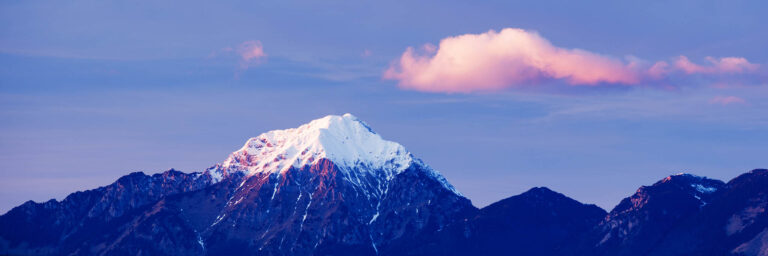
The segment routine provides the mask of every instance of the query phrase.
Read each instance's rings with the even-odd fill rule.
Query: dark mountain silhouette
[[[768,255],[768,170],[753,170],[726,183],[688,174],[672,175],[650,186],[643,186],[608,213],[596,206],[583,204],[547,188],[539,187],[478,209],[437,172],[395,142],[384,140],[365,123],[348,114],[322,118],[293,129],[271,131],[250,139],[223,162],[198,173],[185,173],[174,170],[152,175],[132,173],[107,186],[71,194],[61,201],[52,200],[43,203],[27,202],[0,216],[0,255],[597,255]]]
[[[605,217],[606,212],[595,205],[586,205],[544,187],[537,187],[519,195],[504,199],[481,209],[472,217],[452,224],[438,232],[421,245],[403,249],[399,254],[408,255],[556,255],[560,247],[573,240],[578,238]]]
[[[667,177],[652,185],[639,188],[635,194],[622,200],[594,229],[584,235],[579,244],[574,244],[562,253],[574,253],[578,255],[646,255],[664,239],[667,233],[682,221],[696,215],[700,209],[711,201],[718,190],[722,189],[725,184],[721,181],[686,174],[680,174]]]
[[[764,256],[768,255],[768,169],[757,169],[741,175],[728,182],[719,192],[713,195],[713,199],[691,218],[687,218],[670,231],[666,238],[653,249],[648,255],[757,255]]]

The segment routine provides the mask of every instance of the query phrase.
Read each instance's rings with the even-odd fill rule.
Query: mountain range
[[[0,216],[0,254],[5,255],[752,255],[768,256],[768,169],[755,169],[726,182],[688,174],[671,175],[649,186],[643,186],[608,212],[594,205],[584,204],[544,187],[538,187],[478,209],[440,174],[397,143],[385,140],[364,122],[349,114],[320,118],[297,128],[271,131],[250,139],[222,162],[201,172],[189,173],[172,170],[150,175],[139,172],[129,174],[106,186],[71,194],[61,201],[53,200],[41,203],[29,201]]]

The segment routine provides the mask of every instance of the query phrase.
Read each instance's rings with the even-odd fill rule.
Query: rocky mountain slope
[[[328,116],[293,129],[272,131],[248,140],[243,148],[232,153],[224,162],[199,173],[185,174],[173,170],[151,176],[135,173],[124,177],[109,186],[73,194],[60,202],[53,200],[41,204],[29,202],[10,211],[0,218],[0,253],[31,255],[155,255],[159,254],[188,255],[254,254],[277,255],[369,255],[384,254],[398,246],[441,229],[452,222],[477,210],[439,174],[396,143],[384,140],[363,122],[348,114],[343,116]]]
[[[594,205],[583,204],[542,186],[478,209],[441,175],[397,143],[385,140],[360,119],[348,114],[342,116],[328,116],[293,129],[271,131],[250,139],[222,162],[198,173],[184,173],[174,170],[152,175],[131,173],[106,186],[72,194],[61,201],[27,202],[0,216],[0,255],[597,255],[768,255],[768,170],[757,169],[726,182],[686,174],[669,176],[650,186],[643,186],[608,213]]]

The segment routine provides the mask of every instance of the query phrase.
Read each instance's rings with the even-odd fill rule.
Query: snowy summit
[[[271,175],[316,164],[323,159],[330,161],[350,178],[359,176],[350,173],[364,172],[380,178],[387,182],[410,167],[415,165],[455,194],[461,195],[444,177],[407,151],[403,146],[395,142],[385,140],[371,129],[367,124],[351,114],[340,115],[331,115],[317,119],[296,128],[270,131],[249,139],[242,148],[230,154],[223,163],[207,169],[204,173],[208,173],[216,183],[234,172],[242,172],[248,177],[262,172]]]
[[[345,114],[341,116],[331,115],[312,121],[297,128],[270,131],[248,140],[242,148],[234,152],[222,163],[222,167],[247,170],[249,174],[260,172],[280,172],[285,171],[291,167],[300,167],[314,164],[324,158],[341,167],[351,168],[362,167],[367,170],[383,170],[400,171],[406,168],[413,160],[411,154],[401,145],[395,142],[384,140],[365,123],[351,114]]]

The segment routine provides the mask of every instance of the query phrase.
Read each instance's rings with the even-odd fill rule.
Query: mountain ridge
[[[768,169],[755,169],[726,182],[688,174],[671,175],[647,186],[642,186],[608,212],[592,204],[584,204],[546,187],[537,187],[478,209],[440,174],[397,143],[385,140],[364,122],[349,114],[320,118],[298,128],[271,131],[252,138],[223,161],[201,172],[185,173],[173,169],[150,175],[140,172],[130,173],[105,186],[73,193],[63,199],[39,203],[28,201],[0,216],[0,254],[21,255],[223,255],[238,254],[273,255],[463,255],[470,254],[497,255],[764,255],[768,254]]]
[[[358,255],[373,255],[385,252],[420,235],[433,232],[475,210],[474,206],[438,173],[398,144],[384,140],[366,124],[350,114],[340,116],[327,116],[294,129],[271,131],[248,140],[244,147],[230,155],[225,161],[201,172],[187,174],[172,170],[150,176],[140,173],[132,173],[107,186],[84,192],[90,197],[71,196],[61,202],[51,201],[40,209],[33,202],[25,208],[14,208],[0,218],[0,253],[39,254],[67,254],[78,255],[151,252],[155,254],[218,254],[243,252],[279,255],[320,253],[325,254],[354,253]],[[48,238],[36,236],[36,231],[18,235],[15,229],[44,231]]]

